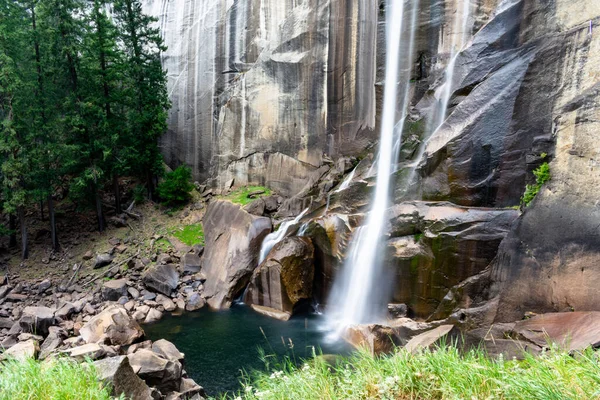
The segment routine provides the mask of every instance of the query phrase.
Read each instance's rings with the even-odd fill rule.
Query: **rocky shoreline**
[[[93,283],[87,275],[74,280],[66,287],[49,279],[30,281],[19,280],[18,275],[0,275],[0,346],[4,351],[0,356],[18,358],[31,357],[42,360],[57,356],[68,356],[78,361],[93,360],[101,378],[112,384],[115,396],[123,393],[130,399],[202,399],[205,394],[203,388],[187,376],[184,366],[184,355],[171,343],[165,340],[151,341],[146,339],[141,324],[155,322],[168,312],[196,311],[207,304],[202,296],[204,278],[199,272],[199,258],[204,248],[198,246],[179,259],[174,255],[163,253],[150,259],[134,256],[99,274]],[[113,242],[113,251],[97,255],[93,262],[99,267],[108,264],[125,244]],[[84,258],[91,258],[89,253]]]

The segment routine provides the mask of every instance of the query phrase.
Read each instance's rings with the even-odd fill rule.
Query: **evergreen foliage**
[[[194,187],[191,182],[192,176],[191,169],[185,166],[181,166],[166,175],[164,180],[158,187],[158,192],[161,199],[168,205],[178,205],[183,204],[189,200],[191,195],[190,194]]]
[[[122,175],[136,176],[146,181],[151,194],[157,177],[162,175],[162,160],[157,141],[165,130],[169,104],[166,86],[166,74],[161,65],[160,55],[165,49],[159,31],[153,26],[156,20],[143,13],[139,0],[0,0],[0,204],[4,213],[18,217],[23,243],[23,257],[27,256],[27,224],[23,210],[28,205],[42,201],[47,203],[53,248],[59,248],[54,209],[54,201],[59,187],[77,204],[88,204],[96,209],[99,231],[104,229],[102,194],[107,190],[113,190],[117,212],[121,210],[118,178]]]

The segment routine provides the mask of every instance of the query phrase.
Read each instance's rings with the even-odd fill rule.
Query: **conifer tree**
[[[154,178],[163,173],[163,162],[158,146],[158,139],[167,129],[167,113],[170,105],[166,85],[166,74],[161,65],[161,52],[166,50],[159,30],[152,25],[158,20],[143,13],[140,0],[114,0],[114,11],[115,19],[127,57],[125,73],[130,86],[128,122],[129,130],[127,150],[128,163],[137,175],[146,178],[148,192],[150,197],[154,198]]]

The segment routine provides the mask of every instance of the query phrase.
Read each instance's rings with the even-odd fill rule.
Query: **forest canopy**
[[[163,162],[157,141],[166,129],[169,103],[166,86],[166,74],[161,65],[161,53],[166,50],[159,31],[155,26],[156,19],[144,14],[139,0],[0,0],[0,202],[3,214],[10,216],[10,232],[20,226],[23,258],[27,257],[27,224],[24,209],[33,203],[47,203],[53,250],[58,250],[59,244],[54,213],[54,202],[59,186],[68,198],[80,204],[88,204],[96,210],[98,229],[104,231],[105,223],[101,192],[108,189],[114,192],[114,208],[120,213],[121,207],[118,178],[125,175],[136,177],[145,182],[149,197],[154,196],[157,177],[163,173]]]

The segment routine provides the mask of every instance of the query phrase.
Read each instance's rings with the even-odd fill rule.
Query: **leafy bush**
[[[43,362],[28,359],[23,361],[11,360],[4,362],[0,368],[0,400],[52,400],[56,399],[67,400],[107,400],[112,399],[109,388],[98,381],[97,375],[91,363],[87,364],[80,364],[64,357]]]
[[[544,162],[540,167],[533,171],[533,172],[536,177],[536,184],[532,185],[526,185],[526,190],[521,200],[521,204],[525,207],[528,206],[535,197],[541,188],[543,184],[544,184],[551,179],[550,168],[548,162]]]
[[[169,205],[180,205],[186,203],[191,197],[190,193],[194,187],[191,181],[192,177],[191,169],[186,166],[181,166],[167,174],[164,180],[158,187],[158,193],[163,202]]]

